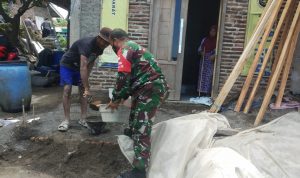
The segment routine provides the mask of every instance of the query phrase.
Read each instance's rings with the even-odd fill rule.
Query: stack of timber
[[[275,48],[278,43],[278,49],[276,53],[268,83],[262,105],[259,111],[254,124],[256,126],[260,124],[270,103],[271,98],[279,81],[280,81],[277,98],[275,103],[276,107],[280,107],[281,105],[284,92],[288,78],[300,30],[300,5],[299,0],[269,0],[267,5],[258,23],[254,33],[245,48],[233,70],[220,92],[209,112],[218,112],[244,67],[248,58],[254,50],[254,46],[258,45],[258,49],[255,56],[242,89],[235,108],[235,112],[239,112],[242,108],[243,103],[246,103],[243,112],[248,113],[250,109],[269,60],[271,60],[271,55]],[[249,89],[261,55],[264,49],[264,46],[268,39],[273,28],[275,30],[269,46],[265,55],[259,72],[251,92]],[[246,102],[245,100],[248,94],[248,99]]]

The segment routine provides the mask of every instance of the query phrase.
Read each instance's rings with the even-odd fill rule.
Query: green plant
[[[60,18],[58,18],[53,22],[54,26],[59,27],[66,27],[68,23],[67,20]]]
[[[9,11],[8,3],[6,2],[2,2],[3,8],[5,13],[11,15]]]
[[[3,34],[7,35],[10,33],[8,32],[12,30],[11,27],[12,29],[11,24],[7,23],[0,23],[0,34]]]
[[[61,35],[57,35],[59,43],[61,48],[66,48],[67,46],[67,39]]]

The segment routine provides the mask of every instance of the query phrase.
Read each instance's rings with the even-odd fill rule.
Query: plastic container
[[[113,122],[124,123],[128,123],[130,112],[130,108],[123,105],[120,105],[118,108],[118,110],[114,110],[112,113],[111,109],[106,109],[107,105],[108,104],[101,104],[99,110],[101,114],[101,117],[103,122]]]
[[[54,50],[53,53],[53,65],[59,65],[60,63],[60,61],[64,53],[64,51],[62,51]]]
[[[24,104],[26,111],[30,108],[32,93],[31,82],[31,78],[28,66],[27,67],[27,62],[23,61],[16,61],[12,62],[0,62],[0,106],[4,112],[18,112],[22,111],[22,103]]]
[[[52,68],[54,69],[56,73],[59,73],[60,67],[59,69],[61,59],[64,53],[64,51],[56,50],[54,50],[53,53],[53,63],[51,67]]]
[[[106,123],[102,121],[102,119],[97,118],[99,117],[90,117],[88,118],[87,119],[87,123],[89,127],[90,133],[92,135],[98,135],[102,133],[104,133],[108,130],[106,128],[105,130]]]
[[[54,82],[51,80],[51,78],[43,76],[42,74],[34,74],[36,75],[32,75],[31,78],[32,86],[37,87],[45,87],[50,85],[52,85],[50,84]]]

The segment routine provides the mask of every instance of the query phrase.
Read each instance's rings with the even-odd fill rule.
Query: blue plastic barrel
[[[31,78],[28,66],[27,67],[27,62],[23,61],[16,61],[12,62],[0,62],[0,106],[4,112],[18,112],[22,111],[22,103],[24,103],[25,109],[29,110],[31,101],[32,93],[31,82]]]

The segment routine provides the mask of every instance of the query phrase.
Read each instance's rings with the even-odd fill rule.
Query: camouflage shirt
[[[144,85],[150,84],[154,81],[158,81],[165,84],[165,78],[153,55],[148,51],[144,48],[132,41],[127,41],[121,49],[117,52],[118,60],[119,58],[118,65],[118,71],[116,84],[115,88],[113,92],[113,102],[117,103],[121,101],[121,99],[126,99],[130,96],[136,91],[143,88]]]

